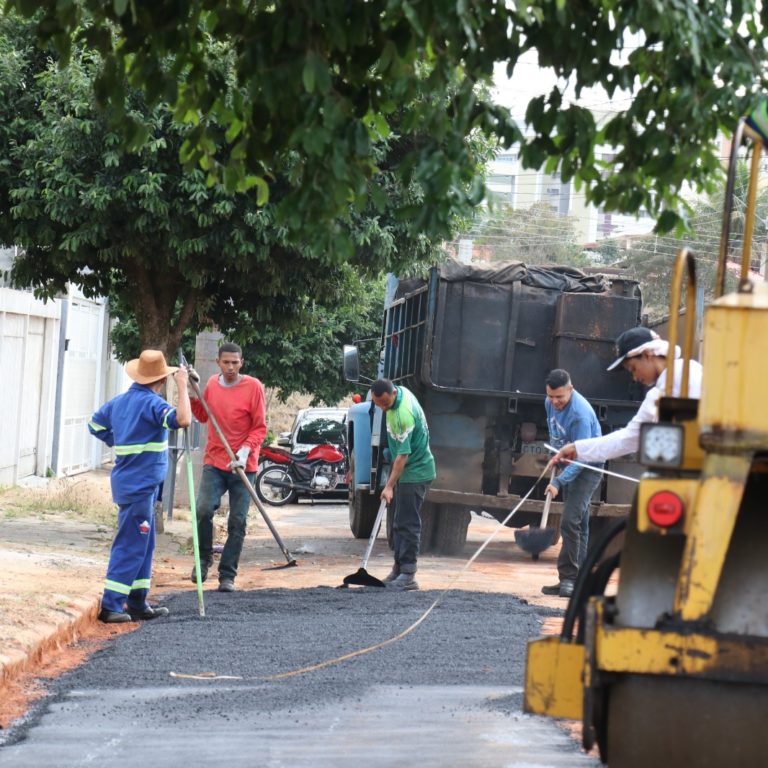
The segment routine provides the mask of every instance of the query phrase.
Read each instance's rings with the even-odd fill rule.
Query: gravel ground
[[[260,678],[299,669],[392,638],[418,619],[440,592],[395,593],[380,589],[319,589],[267,590],[229,594],[207,593],[205,618],[199,618],[195,592],[175,595],[165,603],[173,613],[169,619],[150,622],[141,631],[120,636],[108,648],[95,654],[89,663],[62,678],[53,689],[60,694],[70,690],[124,686],[195,686],[204,695],[223,683],[232,687],[232,681],[206,682],[169,678],[170,671],[185,674],[213,673],[244,678],[244,683],[260,682]],[[471,685],[522,686],[526,640],[539,634],[542,617],[560,613],[555,610],[527,605],[508,595],[456,591],[445,595],[430,616],[408,636],[386,647],[327,668],[263,685],[248,706],[263,711],[292,706],[326,704],[331,699],[359,696],[366,687],[375,684],[412,685]],[[210,714],[225,713],[232,706],[213,693],[206,705]],[[130,658],[141,659],[133,680],[125,678]],[[244,686],[244,697],[253,696]]]
[[[165,600],[172,616],[145,624],[139,631],[119,635],[85,664],[52,683],[50,694],[16,727],[0,753],[0,766],[26,766],[135,765],[136,753],[131,744],[139,734],[154,767],[193,764],[203,751],[232,765],[309,766],[400,766],[415,744],[428,744],[429,759],[420,759],[420,766],[595,766],[598,762],[580,752],[578,744],[548,720],[524,716],[520,712],[526,641],[538,635],[544,617],[561,614],[559,610],[532,605],[508,595],[482,592],[450,592],[415,631],[388,646],[320,670],[277,681],[264,681],[266,677],[312,665],[389,639],[404,631],[430,607],[440,591],[400,593],[379,589],[321,589],[270,589],[229,594],[206,593],[206,618],[199,618],[195,591],[176,593]],[[214,674],[242,678],[201,681],[171,677],[171,673]],[[269,754],[269,760],[254,759],[255,754]]]

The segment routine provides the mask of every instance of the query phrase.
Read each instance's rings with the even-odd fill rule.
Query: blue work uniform
[[[126,602],[129,608],[144,609],[150,586],[155,539],[154,504],[166,474],[168,463],[168,429],[179,429],[175,408],[149,387],[135,382],[128,391],[110,400],[94,413],[88,425],[91,434],[114,448],[116,458],[111,477],[112,498],[119,507],[117,532],[112,545],[102,601],[102,609],[123,613]]]

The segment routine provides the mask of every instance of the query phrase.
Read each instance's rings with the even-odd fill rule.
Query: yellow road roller
[[[666,393],[658,402],[659,422],[642,426],[639,454],[645,468],[629,518],[616,522],[595,545],[575,585],[560,635],[529,642],[523,708],[528,712],[583,721],[583,747],[598,745],[601,759],[613,768],[653,768],[660,766],[728,768],[768,766],[768,284],[749,277],[760,164],[768,141],[768,113],[765,106],[738,124],[732,146],[714,301],[704,310],[702,356],[704,370],[700,400],[688,399],[685,375],[680,398],[672,396],[672,375],[668,376]],[[745,142],[752,156],[740,280],[736,292],[725,294],[737,153]],[[685,371],[692,353],[695,331],[695,259],[684,249],[677,256],[672,288],[671,317],[677,317],[684,283],[689,297],[682,343]],[[618,568],[617,592],[606,596],[606,586]],[[677,343],[676,323],[670,323],[670,350]]]

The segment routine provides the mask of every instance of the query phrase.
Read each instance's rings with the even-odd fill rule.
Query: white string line
[[[169,672],[170,677],[181,679],[190,679],[206,681],[225,680],[242,680],[268,682],[284,679],[319,670],[374,651],[400,640],[417,628],[428,616],[494,538],[499,531],[506,525],[529,497],[551,466],[549,461],[544,469],[526,494],[520,498],[519,502],[497,526],[480,546],[459,572],[451,580],[429,607],[414,623],[398,634],[386,640],[364,648],[330,659],[294,670],[269,676],[251,677],[221,675],[211,672],[193,674],[185,673]]]
[[[575,465],[603,474],[612,476],[617,478],[635,483],[640,483],[639,479],[590,465],[576,460],[568,459],[562,459],[567,463]],[[559,450],[544,442],[544,447],[553,453],[557,454]]]

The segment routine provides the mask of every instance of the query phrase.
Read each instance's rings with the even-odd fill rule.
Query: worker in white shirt
[[[622,333],[616,341],[618,357],[606,370],[611,371],[623,366],[632,375],[634,380],[650,387],[637,413],[625,427],[600,437],[583,439],[565,445],[553,457],[554,462],[576,459],[586,463],[602,462],[638,451],[641,424],[658,421],[657,402],[664,394],[668,375],[667,362],[670,352],[668,342],[661,339],[655,332],[645,327],[636,327]],[[702,367],[696,360],[689,360],[688,397],[698,399],[701,393]],[[679,397],[684,365],[679,348],[675,347],[672,354],[674,361],[673,396]]]

